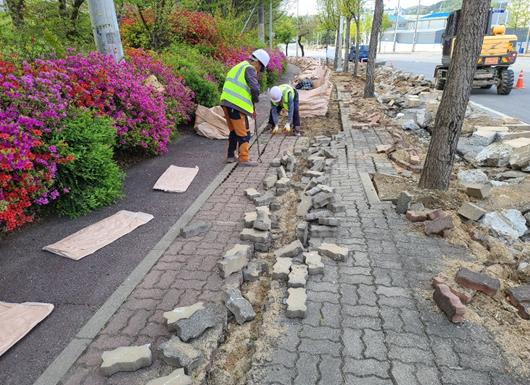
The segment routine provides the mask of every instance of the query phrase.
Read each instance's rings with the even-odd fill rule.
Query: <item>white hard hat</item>
[[[269,54],[263,49],[257,49],[259,50],[255,50],[252,54],[252,57],[259,61],[263,66],[263,71],[265,70],[269,62],[270,58]]]
[[[282,93],[281,89],[277,86],[274,86],[269,90],[269,94],[272,102],[276,103],[280,101],[282,97]]]

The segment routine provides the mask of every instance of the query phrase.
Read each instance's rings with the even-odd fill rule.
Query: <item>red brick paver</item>
[[[98,369],[101,363],[101,352],[122,346],[150,343],[153,351],[171,335],[163,324],[163,313],[176,307],[190,305],[198,301],[212,302],[221,300],[222,280],[219,275],[216,264],[225,251],[240,241],[239,234],[243,227],[242,219],[245,212],[254,209],[254,205],[244,195],[244,190],[253,187],[262,191],[262,180],[268,170],[270,161],[284,151],[292,148],[297,138],[279,136],[271,139],[268,144],[261,164],[255,168],[247,168],[237,167],[209,198],[192,220],[205,220],[213,224],[206,234],[185,239],[181,237],[177,237],[159,260],[113,316],[103,329],[73,366],[63,380],[63,384],[73,385],[106,384],[141,385],[149,380],[167,372],[167,368],[154,354],[154,362],[152,366],[133,373],[118,373],[108,378],[101,375]],[[256,150],[254,145],[252,152],[255,158]]]

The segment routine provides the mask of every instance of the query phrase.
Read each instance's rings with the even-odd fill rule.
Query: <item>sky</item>
[[[317,0],[299,0],[299,13],[302,17],[302,15],[312,15],[318,13]],[[410,7],[418,4],[418,0],[400,0],[400,7]],[[289,13],[296,16],[296,0],[290,0],[287,8]],[[385,0],[384,3],[386,9],[391,8],[397,7],[398,0]],[[432,5],[440,0],[421,0],[421,5]],[[373,3],[373,1],[368,1],[369,3]]]

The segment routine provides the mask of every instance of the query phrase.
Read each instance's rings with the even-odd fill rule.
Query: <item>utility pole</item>
[[[260,43],[264,43],[265,42],[265,38],[264,11],[264,0],[260,0],[259,2],[258,11],[258,39]]]
[[[269,0],[269,48],[272,49],[273,47],[273,0]]]
[[[530,44],[530,24],[528,27],[528,32],[526,34],[526,47],[524,51],[524,53],[528,55],[528,47]]]
[[[298,41],[300,34],[300,19],[299,15],[300,7],[300,1],[298,0],[296,0],[296,57],[298,57]]]
[[[123,47],[121,41],[119,29],[113,0],[88,0],[89,10],[93,33],[97,50],[101,53],[107,55],[112,55],[116,62],[120,62],[124,56]]]
[[[415,52],[415,50],[417,42],[417,36],[419,20],[420,12],[421,0],[419,0],[418,3],[416,19],[415,28],[413,39],[412,53],[413,52]]]
[[[398,0],[398,2],[396,16],[394,31],[393,46],[393,50],[392,52],[396,53],[397,34],[397,30],[399,22],[400,6],[400,0]]]

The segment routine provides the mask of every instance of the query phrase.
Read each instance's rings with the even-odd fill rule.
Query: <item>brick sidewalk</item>
[[[391,135],[383,128],[353,130],[347,115],[347,105],[341,104],[346,148],[338,150],[339,158],[331,173],[331,184],[347,211],[335,215],[341,219],[337,238],[310,238],[311,248],[325,241],[343,245],[352,252],[344,263],[324,258],[324,275],[310,275],[306,286],[308,298],[306,319],[301,320],[286,319],[282,310],[276,324],[267,324],[267,313],[260,328],[275,327],[281,336],[272,339],[264,336],[262,346],[256,349],[246,380],[247,385],[343,385],[522,385],[530,382],[519,382],[510,375],[503,354],[486,329],[469,321],[460,326],[452,325],[427,298],[432,297],[431,278],[442,269],[443,256],[468,259],[466,249],[454,247],[441,238],[427,237],[414,231],[389,203],[372,203],[363,188],[360,173],[375,172],[395,173],[393,166],[385,157],[376,154],[375,145],[392,143]],[[272,158],[295,146],[296,138],[279,136],[269,140],[264,157],[264,163],[253,169],[237,168],[210,197],[193,219],[209,221],[213,225],[206,234],[188,239],[177,238],[64,378],[63,385],[121,384],[140,385],[172,371],[156,357],[150,367],[135,372],[121,373],[105,378],[99,372],[102,351],[122,346],[152,343],[152,352],[171,336],[163,322],[162,313],[178,306],[191,305],[198,301],[215,302],[221,300],[223,283],[215,266],[225,251],[238,242],[244,213],[256,208],[243,194],[243,190],[252,187],[260,189]],[[285,285],[273,281],[270,288],[286,291]],[[284,310],[283,296],[274,299]],[[266,307],[273,306],[270,299]]]
[[[171,368],[163,364],[156,357],[156,348],[172,336],[164,324],[162,314],[177,307],[192,305],[198,301],[211,302],[219,302],[222,298],[222,282],[216,264],[222,257],[224,252],[235,244],[240,242],[239,235],[243,227],[242,219],[245,212],[254,210],[254,205],[243,195],[246,188],[259,188],[273,158],[285,150],[291,149],[297,138],[279,136],[271,139],[263,156],[263,163],[255,168],[245,168],[237,167],[209,198],[192,220],[204,220],[210,222],[212,226],[206,234],[185,239],[178,237],[133,292],[62,380],[63,385],[87,385],[104,384],[141,385],[152,379],[169,373]],[[145,369],[129,373],[118,373],[109,378],[104,377],[99,371],[102,352],[122,346],[139,345],[151,343],[154,359],[153,365]],[[256,157],[256,146],[252,146],[251,156]]]
[[[508,374],[506,360],[486,329],[470,322],[460,326],[453,325],[425,297],[432,297],[431,279],[442,267],[443,257],[447,255],[463,259],[468,258],[465,249],[453,247],[441,238],[429,238],[412,230],[406,221],[397,214],[390,203],[370,204],[361,184],[359,172],[375,172],[396,173],[386,158],[376,154],[375,146],[379,144],[392,144],[392,139],[385,129],[352,130],[350,121],[344,114],[347,106],[342,104],[344,130],[346,135],[346,150],[340,150],[338,165],[333,171],[331,181],[346,209],[345,213],[337,214],[342,220],[338,237],[331,239],[310,238],[311,245],[316,246],[325,241],[345,246],[353,252],[345,262],[335,262],[326,258],[324,276],[309,276],[307,287],[308,303],[307,317],[300,322],[281,317],[280,323],[285,330],[267,355],[256,355],[247,383],[258,385],[309,385],[313,384],[332,385],[501,385],[520,384]]]

